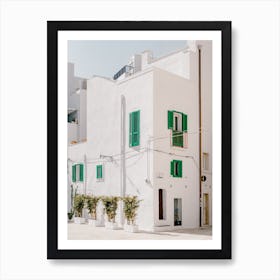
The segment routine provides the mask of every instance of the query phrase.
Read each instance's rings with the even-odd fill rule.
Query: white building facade
[[[87,98],[86,97],[86,87],[87,83],[86,79],[81,78],[74,75],[74,64],[68,62],[68,144],[75,144],[79,142],[86,141],[86,125],[87,121],[86,108],[87,110],[86,102]]]
[[[141,200],[136,222],[140,229],[152,231],[171,230],[183,228],[195,228],[212,225],[212,83],[212,50],[211,41],[193,41],[184,49],[155,60],[149,51],[133,56],[127,65],[122,68],[113,78],[95,77],[87,81],[86,135],[87,141],[68,146],[68,186],[70,194],[70,185],[76,187],[79,193],[117,196],[136,195]],[[121,227],[124,222],[120,204],[117,221]],[[98,206],[98,219],[103,215],[102,205]]]

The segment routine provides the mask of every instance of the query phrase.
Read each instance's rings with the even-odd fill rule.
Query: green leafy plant
[[[88,195],[86,198],[87,208],[89,212],[89,213],[94,220],[96,220],[97,216],[97,208],[98,202],[99,202],[101,198],[97,196],[92,196]]]
[[[71,208],[71,212],[66,213],[68,214],[68,219],[71,220],[74,214],[73,210]]]
[[[140,201],[137,196],[125,196],[127,197],[123,197],[122,200],[124,202],[123,209],[125,217],[127,221],[127,224],[132,224],[132,226],[135,222],[135,219],[137,215],[137,209],[139,208],[140,202]]]
[[[118,201],[121,199],[118,197],[113,197],[105,196],[101,198],[101,199],[103,203],[107,217],[109,222],[115,222],[115,218],[117,213],[116,213],[118,205]]]
[[[74,198],[74,206],[75,216],[78,217],[82,217],[82,211],[85,205],[85,196],[83,195],[76,195]]]

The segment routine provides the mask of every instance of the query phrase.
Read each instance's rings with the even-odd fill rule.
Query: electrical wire
[[[148,147],[142,147],[140,146],[138,150],[128,151],[124,153],[115,154],[110,156],[104,156],[107,158],[100,158],[100,157],[87,160],[87,164],[102,163],[110,162],[114,161],[118,161],[122,160],[122,156],[125,155],[125,156],[132,153],[137,153],[137,154],[127,157],[124,158],[125,160],[128,159],[138,156],[145,152],[149,150],[175,156],[187,158],[195,158],[192,156],[186,155],[180,155],[173,153],[160,150],[156,149],[146,148]],[[184,135],[186,133],[184,132],[173,135],[159,137],[149,139],[150,142],[159,140],[168,139]],[[187,132],[187,134],[193,134],[198,133],[200,132]],[[69,160],[74,163],[75,161],[68,159]]]

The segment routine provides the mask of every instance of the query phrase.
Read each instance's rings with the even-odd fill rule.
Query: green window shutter
[[[132,135],[133,125],[132,121],[133,117],[132,118],[133,114],[134,113],[130,113],[129,116],[129,145],[131,148],[132,144]]]
[[[182,161],[177,161],[178,163],[178,176],[176,177],[182,177]]]
[[[170,164],[170,175],[173,176],[174,176],[174,161],[171,161]]]
[[[182,122],[183,130],[185,133],[188,129],[188,116],[187,115],[182,113]]]
[[[97,165],[96,168],[96,178],[99,179],[99,165]]]
[[[129,140],[130,146],[136,146],[140,145],[140,111],[137,111],[130,113],[130,121]]]
[[[173,129],[173,111],[168,111],[168,129]]]
[[[80,171],[79,178],[80,176],[80,181],[83,182],[84,178],[84,165],[82,164],[80,164]]]
[[[98,179],[102,179],[103,178],[102,175],[102,165],[97,165],[96,168],[96,178]]]
[[[100,171],[100,178],[103,178],[103,172],[102,168],[103,170],[102,166],[101,164],[99,169]]]
[[[72,182],[76,182],[76,165],[72,165]]]
[[[137,146],[140,145],[140,111],[138,111],[136,112],[137,120],[137,139],[136,144]]]

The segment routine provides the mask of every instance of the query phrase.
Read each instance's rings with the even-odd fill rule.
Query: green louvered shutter
[[[76,182],[76,165],[72,165],[72,182]]]
[[[130,114],[130,134],[129,132],[130,138],[129,140],[130,146],[136,146],[140,145],[140,111],[136,111],[131,113]]]
[[[168,129],[173,129],[173,111],[168,111]]]
[[[100,177],[102,180],[103,176],[103,166],[101,164],[99,168],[100,172]]]
[[[182,177],[182,161],[177,161],[178,163],[178,177]]]
[[[133,125],[132,121],[133,117],[133,113],[130,113],[129,116],[129,145],[131,148],[132,144],[132,135]]]
[[[98,179],[102,179],[103,178],[102,175],[102,165],[97,165],[96,168],[96,178]]]
[[[187,132],[188,128],[188,116],[187,115],[182,113],[182,121],[183,131],[186,132]]]
[[[80,176],[80,181],[83,182],[84,178],[84,165],[82,164],[80,164],[80,171],[79,178]]]
[[[134,142],[135,146],[139,146],[140,144],[140,111],[136,111],[135,114],[135,124],[136,124],[134,128],[134,140],[135,140]]]
[[[174,161],[171,161],[170,164],[170,175],[173,176],[174,176]]]

